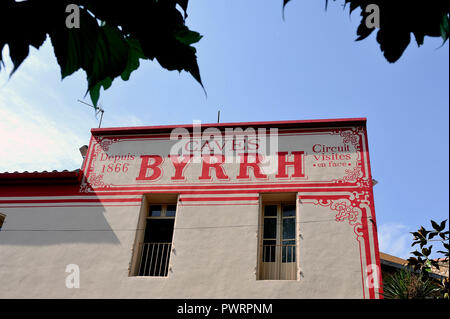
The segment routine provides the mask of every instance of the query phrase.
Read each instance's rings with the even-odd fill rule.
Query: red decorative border
[[[121,136],[120,138],[115,136],[94,136],[90,143],[91,154],[87,166],[87,170],[81,183],[80,192],[89,193],[96,191],[110,191],[123,189],[134,190],[151,185],[141,184],[119,185],[106,184],[103,180],[103,175],[94,173],[94,164],[96,159],[101,151],[108,151],[111,145],[120,141],[134,139],[152,138],[152,136]],[[336,135],[340,135],[343,139],[343,144],[352,144],[358,156],[357,160],[357,166],[351,169],[345,170],[346,176],[328,182],[347,185],[356,185],[360,186],[364,184],[370,184],[371,180],[368,182],[364,175],[364,153],[362,150],[362,143],[365,131],[363,127],[359,126],[351,128],[342,128],[331,130],[317,129],[305,130],[295,130],[296,134],[305,134],[316,133]],[[195,183],[180,183],[180,185],[189,186],[196,186],[204,184],[211,185],[211,183],[199,182]],[[278,133],[281,135],[290,134],[295,131],[286,130]],[[320,183],[324,184],[329,183],[326,181],[319,182],[309,181],[305,181],[305,183]],[[287,181],[282,185],[288,187],[293,181]],[[278,184],[281,182],[269,182],[266,184]],[[242,183],[228,183],[228,185],[232,184],[237,185],[242,185]],[[253,183],[256,185],[257,181],[248,183]]]
[[[97,175],[94,171],[94,163],[101,151],[107,152],[112,144],[119,142],[121,140],[118,138],[112,138],[104,136],[93,136],[93,139],[91,139],[89,148],[92,149],[89,159],[88,167],[86,172],[85,177],[81,183],[80,192],[84,192],[88,193],[94,191],[94,189],[108,189],[113,185],[104,183],[102,174]]]
[[[366,298],[366,290],[368,290],[368,297],[372,299],[376,298],[380,298],[381,288],[378,289],[378,295],[375,287],[370,287],[366,288],[367,270],[374,262],[379,266],[379,261],[372,261],[371,239],[369,233],[369,220],[373,222],[374,211],[370,209],[371,216],[367,216],[367,207],[371,207],[372,203],[369,192],[364,191],[354,191],[346,195],[306,195],[298,194],[302,204],[312,204],[317,206],[328,207],[335,212],[335,220],[338,222],[348,221],[348,224],[353,227],[355,238],[358,243],[359,247],[361,263],[361,278],[362,282],[363,298]],[[364,263],[362,257],[362,249],[364,249],[365,255],[365,263],[366,271],[364,271]],[[372,242],[376,240],[376,231],[373,235]],[[375,246],[375,254],[378,254],[378,248]],[[378,283],[381,284],[381,277],[378,277]]]

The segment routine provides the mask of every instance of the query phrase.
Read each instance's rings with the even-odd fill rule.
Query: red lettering
[[[162,156],[156,155],[140,155],[141,159],[142,159],[139,176],[135,179],[138,180],[155,180],[161,176],[162,172],[161,168],[158,166],[162,164],[163,160]],[[147,177],[147,172],[148,168],[152,170],[152,175],[148,176]],[[153,163],[149,163],[149,159],[153,159]]]
[[[240,156],[240,162],[239,175],[235,178],[240,179],[249,179],[248,169],[252,167],[255,178],[267,178],[266,174],[261,173],[261,169],[259,165],[261,161],[261,155],[259,154],[251,154],[254,156],[255,160],[256,161],[248,163],[248,155],[250,154],[245,153],[247,154],[239,154]]]
[[[248,149],[251,150],[251,149],[258,150],[259,148],[259,142],[258,144],[259,139],[251,140],[249,138],[248,143]],[[254,145],[254,148],[250,148],[250,145]]]
[[[317,153],[321,152],[321,145],[319,144],[315,144],[313,147],[313,152]],[[316,147],[319,147],[319,150],[316,150]]]
[[[214,141],[217,146],[218,146],[219,150],[223,151],[223,150],[225,146],[225,142],[226,144],[225,140],[222,144],[222,147],[219,142],[219,141],[216,140]]]
[[[291,177],[304,177],[303,168],[303,160],[304,152],[302,151],[295,151],[291,153],[294,155],[294,161],[287,161],[286,156],[289,152],[278,152],[278,174],[275,176],[278,178],[287,178],[289,177],[287,173],[287,166],[294,166],[294,173]]]
[[[234,139],[232,141],[232,150],[234,150],[235,151],[240,149],[243,150],[245,149],[245,145],[243,145],[240,143],[237,144],[236,141],[241,142],[241,139],[238,140]]]
[[[209,141],[205,141],[205,142],[201,148],[202,151],[204,151],[204,149],[207,145],[209,149],[209,152],[212,152],[212,149],[209,143]]]
[[[211,169],[214,169],[216,174],[217,179],[228,179],[228,177],[225,172],[222,166],[220,166],[224,163],[225,156],[221,155],[217,156],[203,156],[202,159],[203,162],[202,167],[202,174],[199,178],[199,180],[210,180],[211,178]],[[212,157],[218,160],[214,163],[211,162]]]
[[[190,152],[197,151],[198,151],[198,148],[195,148],[195,144],[198,144],[198,141],[190,141],[186,143],[184,148],[185,148],[186,151],[192,151]]]
[[[173,177],[171,177],[171,180],[185,180],[185,178],[183,174],[184,169],[190,161],[193,156],[194,155],[186,155],[182,156],[182,160],[180,161],[178,155],[168,155],[171,160],[173,164],[175,169],[175,173]]]

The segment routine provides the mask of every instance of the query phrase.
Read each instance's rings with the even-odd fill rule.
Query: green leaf
[[[361,6],[361,4],[356,1],[350,0],[346,0],[346,3],[350,2],[350,7],[349,11],[350,15],[358,6]]]
[[[156,58],[161,65],[168,70],[175,70],[180,71],[184,70],[190,73],[199,83],[203,87],[198,66],[195,52],[196,52],[195,48],[185,44],[177,40],[173,39],[173,40],[167,42],[165,46],[159,50],[156,54]]]
[[[441,222],[439,229],[439,231],[443,231],[445,229],[447,220],[445,220]]]
[[[440,25],[440,29],[442,40],[443,38],[443,43],[445,43],[449,37],[449,18],[448,13],[443,13]]]
[[[2,1],[0,8],[0,71],[3,64],[2,50],[5,45],[9,45],[9,54],[13,64],[13,68],[10,74],[12,76],[27,57],[29,53],[29,46],[31,45],[37,49],[44,43],[49,28],[48,16],[49,12],[44,12],[37,2],[27,1],[20,2],[10,1]]]
[[[132,72],[140,66],[140,59],[152,59],[157,58],[163,68],[169,70],[188,71],[203,87],[197,62],[196,49],[190,45],[198,42],[202,36],[197,32],[189,30],[185,24],[186,12],[189,0],[162,1],[158,0],[144,1],[131,0],[126,4],[106,1],[78,2],[80,6],[80,28],[68,29],[65,24],[66,16],[65,7],[71,1],[65,0],[56,2],[31,0],[18,2],[11,0],[2,0],[0,4],[0,31],[0,51],[7,44],[10,48],[10,53],[14,66],[12,75],[29,54],[29,44],[38,48],[49,34],[57,61],[60,66],[62,79],[81,69],[85,71],[88,83],[86,94],[89,92],[94,106],[98,103],[101,88],[105,89],[109,87],[114,79],[119,76],[124,80],[128,80]],[[4,61],[0,53],[0,67]]]
[[[187,10],[188,4],[188,0],[176,0],[176,4],[177,2],[183,10],[184,12],[184,18],[188,17],[187,16]]]
[[[413,32],[414,36],[416,40],[417,45],[419,46],[423,45],[424,41],[425,34],[422,32],[415,31],[417,32]]]
[[[440,225],[435,222],[436,221],[431,220],[432,227],[437,231],[439,232],[440,230]]]
[[[89,91],[91,99],[95,108],[97,108],[97,104],[99,99],[101,86],[104,90],[108,89],[112,84],[112,80],[113,81],[110,77],[108,77],[103,80],[99,82],[92,88]]]
[[[414,237],[414,239],[419,239],[423,236],[418,232],[410,232]]]
[[[146,30],[155,36],[139,36],[140,43],[143,51],[146,56],[151,59],[156,58],[160,65],[167,70],[187,71],[195,78],[204,89],[197,62],[196,49],[188,43],[192,43],[199,40],[200,36],[198,33],[189,31],[185,25],[181,14],[176,8],[171,6],[169,2],[159,1],[154,4],[154,13],[147,11],[150,15],[146,20]]]
[[[432,245],[428,248],[423,248],[422,250],[422,254],[427,257],[431,254],[432,249]]]
[[[438,261],[432,260],[430,260],[430,264],[438,270],[440,269],[440,267]]]
[[[143,52],[140,44],[139,40],[135,39],[126,39],[127,42],[129,47],[128,57],[127,64],[125,68],[125,69],[121,75],[122,80],[127,81],[129,78],[132,72],[138,68],[140,64],[139,59],[146,59],[146,57]]]
[[[420,243],[422,241],[418,240],[420,241],[414,241],[411,245],[411,247],[415,246],[415,245]]]
[[[190,45],[194,43],[197,43],[202,37],[198,32],[192,31],[185,27],[177,32],[175,36],[177,40],[186,45]]]
[[[360,41],[366,38],[373,32],[374,28],[367,28],[365,24],[363,23],[362,23],[358,26],[357,31],[358,38],[354,41]]]
[[[122,74],[127,65],[129,48],[127,43],[121,34],[119,28],[106,24],[105,26],[100,28],[97,41],[96,50],[94,56],[93,66],[91,70],[87,70],[88,86],[88,91],[99,82],[108,77],[112,79]]]
[[[424,238],[421,238],[420,241],[420,247],[423,248],[426,244],[427,246],[428,241]]]
[[[99,33],[99,27],[96,20],[88,13],[84,10],[80,9],[80,28],[74,28],[70,29],[66,28],[57,28],[49,33],[57,61],[60,66],[62,79],[81,69],[85,70],[88,76],[93,67],[94,59]],[[64,20],[60,18],[58,23],[63,24]]]
[[[282,17],[284,21],[285,17],[285,13],[284,15],[285,10],[285,6],[286,6],[289,1],[290,3],[290,0],[283,0],[282,13]]]
[[[20,43],[12,42],[12,40],[9,44],[9,47],[10,57],[13,63],[13,68],[10,74],[10,77],[15,73],[18,68],[26,58],[27,57],[29,53],[29,49],[28,45],[24,45]]]
[[[426,230],[422,225],[418,232],[420,233],[423,238],[426,238],[427,234],[431,231]]]
[[[433,238],[437,235],[438,235],[438,232],[430,232],[428,235],[428,240],[431,240]]]

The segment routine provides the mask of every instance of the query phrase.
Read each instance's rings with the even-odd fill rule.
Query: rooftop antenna
[[[97,120],[97,114],[101,113],[100,117],[99,128],[100,128],[104,112],[104,108],[103,110],[100,105],[97,107],[89,104],[85,102],[78,99],[78,102],[82,103],[91,107],[94,108],[95,112],[95,116]]]
[[[220,123],[220,109],[218,112],[217,123]]]

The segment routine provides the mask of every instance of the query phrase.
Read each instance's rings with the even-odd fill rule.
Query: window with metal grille
[[[140,276],[151,276],[164,277],[168,275],[168,271],[172,245],[172,241],[174,225],[176,213],[176,205],[158,204],[159,205],[149,204],[148,216],[146,217],[145,230],[143,241],[139,246],[140,256],[139,265],[137,275]]]
[[[263,280],[297,280],[297,266],[296,223],[296,207],[295,203],[279,204],[277,203],[263,204],[262,211],[260,233],[259,270],[258,279]]]

